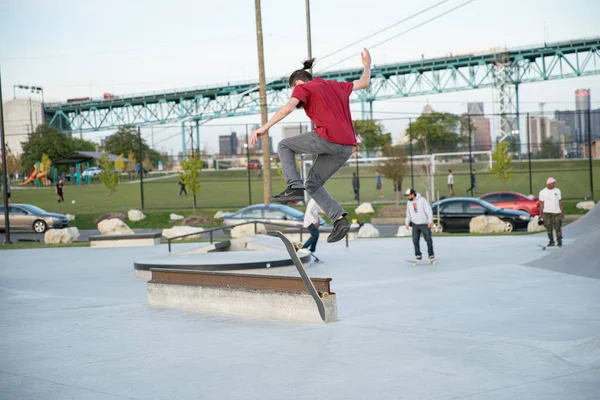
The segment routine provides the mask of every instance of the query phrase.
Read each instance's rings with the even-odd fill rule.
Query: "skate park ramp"
[[[598,202],[593,209],[579,219],[568,225],[563,228],[564,237],[567,239],[574,239],[578,238],[584,234],[590,233],[596,230],[600,229],[600,202]]]
[[[600,243],[600,208],[598,204],[584,216],[572,224],[566,226],[563,231],[563,235],[566,239],[575,238],[575,240],[560,248],[547,249],[547,254],[543,257],[525,264],[528,266],[558,272],[591,278],[600,279],[600,257],[598,257],[598,246]]]

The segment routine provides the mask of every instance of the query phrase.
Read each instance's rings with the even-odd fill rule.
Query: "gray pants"
[[[330,195],[324,187],[325,182],[338,171],[341,166],[348,160],[352,153],[352,146],[341,145],[326,141],[313,131],[284,139],[279,142],[278,151],[282,165],[283,174],[287,185],[292,188],[304,188],[332,221],[336,220],[345,213],[343,209]],[[316,154],[316,159],[306,178],[306,184],[302,180],[301,175],[296,166],[295,154]]]

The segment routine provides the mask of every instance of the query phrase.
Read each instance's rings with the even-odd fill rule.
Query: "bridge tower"
[[[498,143],[505,140],[513,135],[519,135],[519,96],[518,94],[519,80],[514,78],[520,76],[518,63],[513,63],[508,53],[502,52],[495,55],[493,71],[494,75],[494,88],[499,94],[500,118],[500,135],[498,139]]]

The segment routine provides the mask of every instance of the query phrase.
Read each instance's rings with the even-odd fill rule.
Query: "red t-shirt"
[[[303,107],[307,115],[315,125],[315,131],[319,136],[328,141],[333,143],[345,145],[356,145],[356,137],[351,116],[349,99],[353,89],[353,83],[349,82],[328,81],[318,77],[310,81],[296,86],[293,91],[292,96],[300,101],[298,108]]]

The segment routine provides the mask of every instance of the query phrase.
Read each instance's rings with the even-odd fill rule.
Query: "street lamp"
[[[13,85],[13,91],[14,99],[16,99],[16,89],[26,90],[30,90],[32,94],[33,93],[41,94],[42,99],[42,103],[44,103],[44,99],[43,88],[40,86],[25,85],[21,85],[17,84],[19,85]]]

